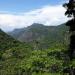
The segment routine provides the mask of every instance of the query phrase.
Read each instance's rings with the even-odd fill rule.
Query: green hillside
[[[19,29],[15,29],[15,30],[9,33],[9,35],[10,35],[16,39],[17,39],[22,42],[29,42],[37,45],[37,41],[38,43],[38,45],[40,49],[44,48],[42,49],[47,49],[53,46],[54,48],[55,45],[60,43],[61,44],[65,43],[66,44],[65,42],[67,42],[67,39],[66,41],[64,40],[68,37],[66,37],[68,29],[65,25],[65,24],[60,25],[56,26],[45,26],[42,24],[35,23],[30,26],[26,28]]]
[[[14,39],[10,36],[6,34],[6,33],[1,30],[0,31],[0,75],[16,75],[16,72],[18,72],[14,69],[18,68],[18,65],[21,61],[22,60],[26,58],[26,59],[30,56],[31,52],[33,49],[31,45],[26,43],[22,43]]]
[[[0,29],[0,50],[3,50],[8,49],[12,47],[13,47],[19,43],[20,42],[18,42],[12,38],[12,37],[8,35]]]
[[[0,31],[0,42],[1,40],[0,45],[0,75],[62,75],[64,67],[65,69],[66,67],[71,65],[72,63],[75,67],[75,60],[71,61],[73,62],[69,64],[69,62],[67,52],[67,45],[62,43],[63,41],[64,39],[60,36],[59,35],[65,34],[65,33],[67,30],[65,26],[64,25],[58,26],[52,26],[49,28],[48,26],[46,27],[42,25],[33,25],[29,27],[26,29],[28,30],[24,29],[22,32],[22,28],[21,30],[22,34],[23,32],[24,31],[25,34],[25,30],[30,33],[32,31],[36,36],[32,37],[34,38],[33,40],[26,42],[22,42],[16,41],[17,38],[14,39],[1,30]],[[45,42],[44,46],[43,44],[39,44],[39,42]],[[41,38],[36,40],[34,39],[38,37],[40,36]],[[45,44],[49,45],[49,47],[45,47],[44,48]],[[53,44],[51,43],[53,41]],[[41,37],[42,36],[44,36],[44,37]],[[52,38],[49,37],[51,36]],[[52,33],[53,31],[53,35]],[[46,38],[45,36],[47,36]],[[51,40],[51,42],[49,41]],[[61,40],[62,42],[60,42]],[[57,35],[59,36],[56,36]],[[50,45],[51,44],[51,47]]]

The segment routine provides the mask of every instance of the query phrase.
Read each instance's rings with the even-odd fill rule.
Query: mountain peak
[[[42,24],[38,23],[34,23],[30,26],[45,26]]]

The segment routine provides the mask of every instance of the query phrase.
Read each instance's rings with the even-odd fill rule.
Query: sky
[[[64,14],[66,10],[64,10],[66,9],[62,7],[62,4],[66,2],[68,0],[0,0],[0,28],[4,30],[5,31],[11,31],[16,28],[21,28],[29,26],[33,24],[34,23],[40,23],[46,25],[58,25],[63,23],[67,21],[68,19]]]

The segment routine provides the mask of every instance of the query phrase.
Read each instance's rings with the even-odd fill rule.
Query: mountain
[[[46,26],[42,24],[35,23],[33,24],[32,25],[27,27],[27,28],[16,29],[9,33],[8,34],[15,38],[16,39],[17,39],[22,42],[31,42],[32,43],[33,41],[34,44],[38,42],[40,44],[38,45],[42,47],[40,48],[47,48],[51,47],[55,44],[57,44],[65,42],[64,40],[65,40],[67,33],[66,33],[68,29],[65,25],[66,24],[62,24],[57,26]]]
[[[30,56],[31,52],[33,49],[31,45],[27,43],[22,43],[14,39],[10,36],[4,32],[0,29],[0,75],[15,75],[19,75],[19,74],[18,70],[15,68],[19,68],[19,62],[20,64],[22,60],[25,59],[26,59]],[[18,74],[16,73],[18,72]]]
[[[63,74],[62,70],[70,64],[68,64],[64,62],[68,62],[68,60],[64,60],[64,59],[68,59],[68,57],[66,53],[67,48],[66,47],[62,45],[64,41],[65,35],[67,35],[66,32],[68,29],[69,28],[66,28],[64,24],[57,26],[45,26],[41,24],[36,24],[36,23],[31,26],[27,27],[28,28],[17,29],[12,32],[11,31],[12,36],[16,39],[13,39],[10,35],[8,35],[4,32],[1,30],[0,31],[0,74],[3,75],[61,75]],[[75,66],[75,59],[72,64]],[[15,40],[18,39],[19,41]],[[53,48],[50,47],[54,46],[53,47]],[[22,41],[23,42],[19,42],[21,41]],[[44,48],[49,48],[47,49]],[[41,49],[42,47],[42,51]],[[22,39],[19,39],[20,38]]]
[[[4,32],[0,29],[0,56],[4,54],[5,52],[7,56],[8,55],[11,56],[9,54],[11,54],[15,53],[15,55],[12,55],[12,57],[16,55],[17,57],[19,55],[20,57],[20,54],[23,55],[23,51],[24,52],[26,52],[24,54],[26,54],[32,51],[33,50],[32,46],[28,43],[24,43],[20,42],[17,40],[16,40]],[[22,52],[20,53],[18,52]],[[7,53],[8,53],[8,54],[7,54]]]

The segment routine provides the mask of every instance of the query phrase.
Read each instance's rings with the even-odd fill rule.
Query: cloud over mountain
[[[7,13],[9,14],[5,13],[1,13],[0,16],[0,28],[1,28],[6,31],[7,29],[8,31],[13,29],[16,28],[26,27],[30,25],[35,22],[36,23],[41,23],[47,25],[57,25],[67,21],[67,17],[64,16],[65,10],[61,5],[52,6],[48,5],[49,6],[45,6],[39,9],[37,9],[27,12],[23,12],[19,14],[16,15],[12,14]]]

